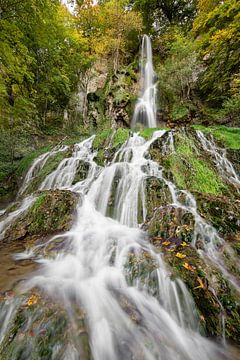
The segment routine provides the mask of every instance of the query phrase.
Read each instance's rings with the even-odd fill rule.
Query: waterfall
[[[59,152],[63,152],[67,150],[68,146],[63,145],[63,146],[56,147],[50,151],[43,154],[36,158],[33,162],[27,173],[19,190],[18,195],[22,195],[26,190],[31,182],[44,166],[48,160],[49,158],[53,156]]]
[[[204,150],[211,155],[220,174],[226,181],[228,181],[233,184],[236,188],[240,189],[240,178],[237,174],[232,164],[227,158],[225,149],[218,148],[215,143],[213,138],[209,139],[200,131],[198,129],[196,132],[199,140]]]
[[[68,173],[69,165],[74,163],[68,159],[65,167],[60,167],[62,182],[49,182],[49,188],[66,187],[82,195],[78,206],[76,220],[71,230],[63,235],[56,235],[45,244],[38,245],[26,254],[26,258],[32,257],[42,264],[41,270],[24,285],[26,290],[37,287],[66,304],[66,308],[78,306],[84,310],[90,334],[91,349],[94,360],[117,360],[139,358],[146,360],[163,359],[213,360],[218,359],[222,350],[199,334],[197,312],[191,296],[181,279],[172,280],[162,257],[149,242],[147,233],[139,228],[139,221],[144,221],[146,212],[144,195],[145,181],[150,175],[163,179],[161,166],[147,157],[148,149],[155,140],[163,137],[166,131],[157,131],[148,142],[135,133],[119,150],[110,164],[103,168],[97,167],[93,160],[94,154],[91,149],[92,137],[78,145],[74,153],[76,158],[89,161],[90,166],[87,178],[75,185],[71,185],[68,176],[63,176],[64,169]],[[66,246],[59,250],[55,257],[46,257],[40,255],[39,248],[46,249],[43,254],[47,252],[47,248],[62,237],[66,240]],[[145,258],[151,267],[144,270]],[[177,205],[176,194],[173,190],[173,202]],[[133,265],[137,263],[137,273],[133,271]],[[54,171],[49,178],[56,177]],[[23,253],[18,259],[24,259]]]
[[[148,128],[157,128],[156,111],[156,97],[157,93],[156,82],[156,75],[153,68],[152,51],[151,41],[148,35],[143,36],[142,44],[140,64],[141,76],[140,80],[141,90],[140,96],[137,102],[134,113],[131,125],[133,129],[138,122]]]

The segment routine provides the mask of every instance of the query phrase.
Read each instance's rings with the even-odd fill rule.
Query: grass
[[[225,147],[230,149],[239,150],[240,148],[240,128],[231,128],[224,126],[217,126],[205,127],[201,125],[196,125],[192,127],[197,130],[200,130],[207,133],[211,133],[214,137],[222,142]]]
[[[170,155],[165,159],[165,163],[168,169],[173,173],[176,183],[178,187],[195,191],[216,195],[222,194],[225,187],[221,179],[215,171],[213,167],[208,163],[206,159],[202,159],[198,153],[193,141],[180,133],[177,137],[176,145],[176,153]]]

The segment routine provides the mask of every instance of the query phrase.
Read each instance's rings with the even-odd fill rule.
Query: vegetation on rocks
[[[56,190],[54,191],[45,191],[40,193],[35,202],[29,210],[14,222],[11,225],[7,230],[5,236],[4,241],[27,240],[34,238],[35,240],[40,239],[44,236],[49,236],[49,234],[54,234],[69,230],[73,221],[73,216],[77,202],[77,197],[71,191]]]

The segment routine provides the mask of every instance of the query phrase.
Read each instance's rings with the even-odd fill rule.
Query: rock
[[[88,360],[92,359],[90,351],[88,335],[85,323],[85,318],[84,314],[76,304],[73,308],[75,315],[73,324],[70,319],[67,312],[61,304],[48,297],[44,297],[44,295],[35,289],[23,295],[17,295],[13,293],[10,300],[18,307],[12,317],[8,319],[10,323],[0,347],[0,356],[2,360],[9,360],[16,359],[23,360],[28,358],[35,359],[49,359],[53,358],[70,359],[73,353],[83,360]],[[7,317],[7,302],[9,302],[9,296],[5,293],[0,301],[1,315]]]
[[[40,195],[32,206],[21,217],[16,219],[6,231],[3,242],[9,242],[20,239],[22,240],[36,235],[40,237],[49,235],[69,230],[73,220],[73,214],[75,210],[77,202],[77,196],[70,191],[64,190],[56,190],[54,191],[45,191],[40,193]]]

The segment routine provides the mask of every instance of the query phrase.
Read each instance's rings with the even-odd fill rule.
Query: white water
[[[24,193],[29,185],[36,176],[44,166],[49,158],[53,156],[59,152],[63,152],[67,150],[69,146],[61,146],[56,148],[55,148],[50,151],[45,153],[41,155],[33,161],[33,163],[29,169],[24,179],[21,187],[19,190],[18,195],[20,195]]]
[[[93,158],[96,155],[89,152],[89,150],[91,147],[94,136],[89,139],[85,140],[81,143],[75,144],[72,156],[68,158],[63,159],[60,163],[55,171],[48,175],[41,185],[40,184],[39,190],[58,189],[62,189],[71,188],[74,179],[77,171],[80,160],[87,162],[92,162]]]
[[[196,131],[198,138],[204,150],[210,154],[213,158],[216,166],[218,170],[221,175],[225,180],[230,182],[235,186],[240,189],[240,179],[235,170],[232,164],[227,158],[225,149],[218,148],[215,143],[213,137],[211,140],[206,137],[200,130]]]
[[[17,209],[6,214],[0,222],[0,240],[3,239],[3,238],[8,227],[11,225],[12,221],[19,217],[21,215],[35,202],[36,198],[36,197],[32,195],[25,198]]]
[[[154,134],[153,138],[147,142],[136,134],[127,141],[118,152],[110,165],[100,170],[95,166],[91,166],[86,180],[81,182],[80,191],[82,195],[77,211],[77,219],[72,229],[64,236],[67,245],[65,249],[57,253],[55,258],[41,258],[36,250],[37,261],[43,264],[40,272],[27,283],[26,288],[40,287],[55,298],[62,299],[69,311],[76,304],[85,311],[90,335],[90,342],[93,358],[97,360],[147,359],[167,359],[212,360],[219,359],[220,348],[199,335],[196,311],[192,298],[181,280],[171,280],[160,254],[156,253],[148,241],[147,234],[138,228],[139,216],[143,221],[146,213],[144,199],[144,182],[149,175],[161,177],[161,169],[156,163],[145,158],[149,147],[156,138],[165,135],[163,131]],[[85,151],[81,155],[93,164],[92,155],[90,146],[92,139],[85,141]],[[115,187],[115,204],[113,208],[113,219],[106,217],[114,185]],[[137,265],[137,275],[133,270],[129,261],[132,257]],[[147,270],[144,258],[148,260],[152,266],[151,271]],[[58,240],[60,236],[54,236],[45,247]],[[61,186],[69,187],[69,180],[66,176],[66,184],[61,182]],[[95,179],[97,172],[99,176]]]
[[[135,108],[135,109],[131,125],[133,129],[138,122],[149,128],[157,128],[156,111],[156,97],[157,93],[156,82],[156,75],[153,67],[152,52],[151,39],[146,35],[144,35],[142,42],[141,57],[140,62],[141,76],[140,80],[141,88],[141,93]]]

